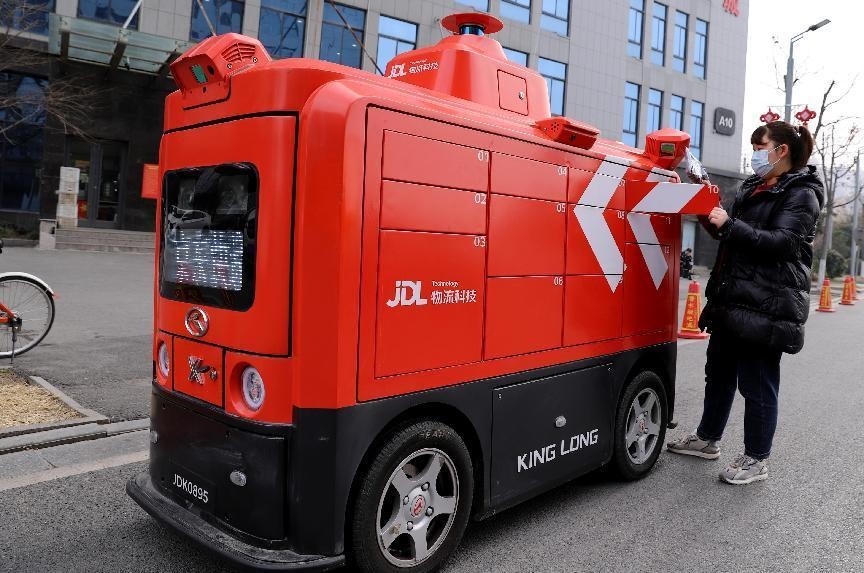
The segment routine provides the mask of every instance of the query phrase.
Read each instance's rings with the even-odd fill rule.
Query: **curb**
[[[19,426],[0,430],[0,455],[28,449],[38,449],[80,441],[97,439],[124,433],[147,429],[150,425],[149,418],[111,423],[107,417],[91,409],[84,407],[72,398],[39,376],[27,376],[36,384],[82,416],[76,419]],[[3,371],[11,368],[1,368]]]
[[[30,380],[72,409],[81,414],[80,418],[55,422],[17,426],[0,430],[0,444],[5,438],[27,434],[37,433],[59,429],[96,423],[96,424],[107,423],[110,419],[91,409],[85,408],[72,398],[39,376],[27,376]],[[4,453],[1,448],[0,453]]]
[[[88,440],[93,440],[130,432],[145,430],[151,425],[148,417],[141,419],[107,424],[91,423],[72,427],[60,428],[32,433],[0,438],[0,455],[28,449],[39,449]]]

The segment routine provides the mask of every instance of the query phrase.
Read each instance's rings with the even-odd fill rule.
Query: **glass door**
[[[91,221],[96,226],[103,226],[118,227],[120,220],[120,202],[121,196],[120,189],[123,169],[125,145],[117,142],[105,142],[98,144],[100,155],[100,175],[97,188],[93,189],[95,195],[92,199],[93,204],[96,208]]]
[[[66,165],[80,169],[78,204],[78,212],[79,226],[109,228],[119,228],[122,214],[126,156],[126,143],[109,141],[87,141],[76,138],[70,138],[67,153]]]

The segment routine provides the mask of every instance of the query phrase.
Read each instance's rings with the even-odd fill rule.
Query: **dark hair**
[[[807,127],[803,125],[794,126],[784,121],[774,121],[758,127],[751,135],[751,144],[761,144],[764,137],[767,133],[768,139],[779,144],[786,144],[790,152],[791,169],[798,170],[806,165],[812,153],[814,145],[813,139]]]

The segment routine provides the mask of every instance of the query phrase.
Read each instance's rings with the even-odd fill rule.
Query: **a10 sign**
[[[726,135],[734,135],[736,126],[735,111],[719,107],[715,108],[714,119],[714,131],[719,134]]]

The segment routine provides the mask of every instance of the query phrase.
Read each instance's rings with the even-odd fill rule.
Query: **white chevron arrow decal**
[[[626,159],[607,155],[607,159],[611,159],[622,162],[623,164],[614,163],[603,161],[583,193],[580,203],[605,208],[607,207],[625,174],[631,161]]]
[[[703,184],[676,183],[660,182],[631,210],[652,213],[669,213],[676,214],[680,212],[686,204],[696,196],[703,187]]]
[[[658,289],[668,270],[668,265],[651,222],[651,216],[643,213],[628,213],[627,219],[644,259],[655,286]]]
[[[619,282],[619,277],[623,272],[623,257],[612,233],[605,219],[603,208],[580,205],[576,205],[573,211],[606,278],[613,293],[617,290]]]

